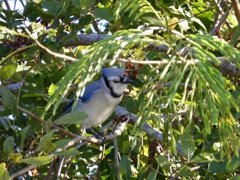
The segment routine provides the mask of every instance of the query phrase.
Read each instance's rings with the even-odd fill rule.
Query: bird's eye
[[[112,81],[115,83],[119,83],[121,81],[117,80]]]

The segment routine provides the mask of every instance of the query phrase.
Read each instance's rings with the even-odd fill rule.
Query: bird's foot
[[[95,138],[99,139],[103,140],[102,141],[101,145],[104,145],[106,141],[106,139],[101,132],[98,131],[94,128],[87,128],[86,131],[88,134],[91,134],[95,136]]]

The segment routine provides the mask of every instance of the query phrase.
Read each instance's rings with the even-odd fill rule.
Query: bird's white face
[[[111,77],[109,78],[108,78],[110,86],[112,87],[114,93],[119,94],[117,95],[122,95],[127,87],[127,83],[122,82],[124,81],[124,78],[116,77]]]
[[[111,76],[107,78],[105,76],[104,79],[106,86],[109,90],[112,96],[117,98],[118,97],[122,96],[122,95],[127,87],[128,82],[129,83],[133,83],[133,81],[129,78],[126,76],[121,77],[119,76]]]

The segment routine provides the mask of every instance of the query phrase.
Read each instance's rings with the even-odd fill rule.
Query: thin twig
[[[38,116],[35,114],[34,114],[31,112],[19,106],[17,106],[17,109],[22,112],[26,114],[35,120],[45,125],[47,123],[46,121],[42,119]],[[52,127],[57,129],[66,135],[68,135],[72,137],[78,137],[78,135],[71,132],[67,131],[64,129],[56,125],[52,124]]]
[[[127,63],[127,62],[135,64],[141,64],[145,65],[143,64],[156,65],[162,65],[169,64],[170,61],[168,60],[158,60],[154,61],[156,60],[152,61],[151,60],[149,61],[142,61],[131,59],[126,59],[120,58],[116,61],[121,62]],[[194,64],[200,62],[199,60],[195,59],[191,60],[185,60],[187,61],[181,60],[176,60],[175,63],[178,64],[182,64],[186,62]]]
[[[210,33],[212,35],[214,35],[217,30],[220,29],[221,25],[224,24],[224,23],[226,20],[231,11],[233,6],[232,7],[232,3],[231,6],[230,4],[227,10],[223,16],[221,20],[213,29]]]
[[[218,25],[222,16],[223,12],[222,8],[217,1],[218,0],[213,0],[213,2],[216,8],[217,12],[217,15],[216,13],[214,21],[212,25],[212,29],[214,29],[217,25],[217,23]]]
[[[19,0],[21,3],[24,8],[25,6],[25,5],[22,0]]]
[[[168,82],[161,84],[157,83],[155,87],[154,85],[154,89],[160,89],[164,87],[170,87],[172,84],[172,82]],[[152,91],[152,88],[149,88],[145,90],[144,89],[143,94],[147,94],[148,92]],[[191,84],[187,84],[187,89],[191,90],[192,89],[192,85]],[[184,87],[185,85],[185,83],[179,83],[179,87],[180,86]]]
[[[37,167],[35,165],[31,165],[15,173],[10,176],[10,180],[15,178],[23,174],[24,174],[29,171]]]
[[[54,57],[58,57],[64,59],[66,59],[72,61],[77,61],[77,59],[66,55],[64,54],[57,53],[52,51],[40,43],[37,39],[33,37],[27,28],[25,28],[26,31],[29,35],[36,43],[37,45],[46,51],[50,54],[54,56]]]
[[[215,18],[214,22],[212,26],[212,29],[218,24],[223,14],[224,14],[222,6],[223,7],[225,7],[227,2],[225,1],[227,0],[221,0],[220,4],[219,2],[218,4],[217,0],[213,0],[213,2],[216,8],[217,12],[217,14]],[[230,22],[227,18],[226,20],[226,25],[229,26],[227,27],[231,29],[232,27]]]
[[[59,180],[60,180],[61,172],[62,168],[64,164],[65,158],[65,156],[63,156],[60,160],[58,169],[57,174],[57,175],[56,179]]]

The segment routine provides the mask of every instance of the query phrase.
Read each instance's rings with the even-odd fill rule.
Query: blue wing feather
[[[79,101],[82,101],[84,103],[88,101],[97,90],[101,89],[100,82],[101,81],[95,81],[97,82],[93,82],[88,85],[85,89],[84,93],[82,97],[79,97]],[[71,112],[73,104],[74,104],[74,99],[71,99],[67,106],[64,110],[62,114],[62,116],[70,112]]]
[[[100,81],[95,81],[97,82],[90,83],[85,89],[83,96],[79,98],[83,101],[81,102],[86,102],[91,98],[94,93],[95,92],[100,89],[101,89]]]

